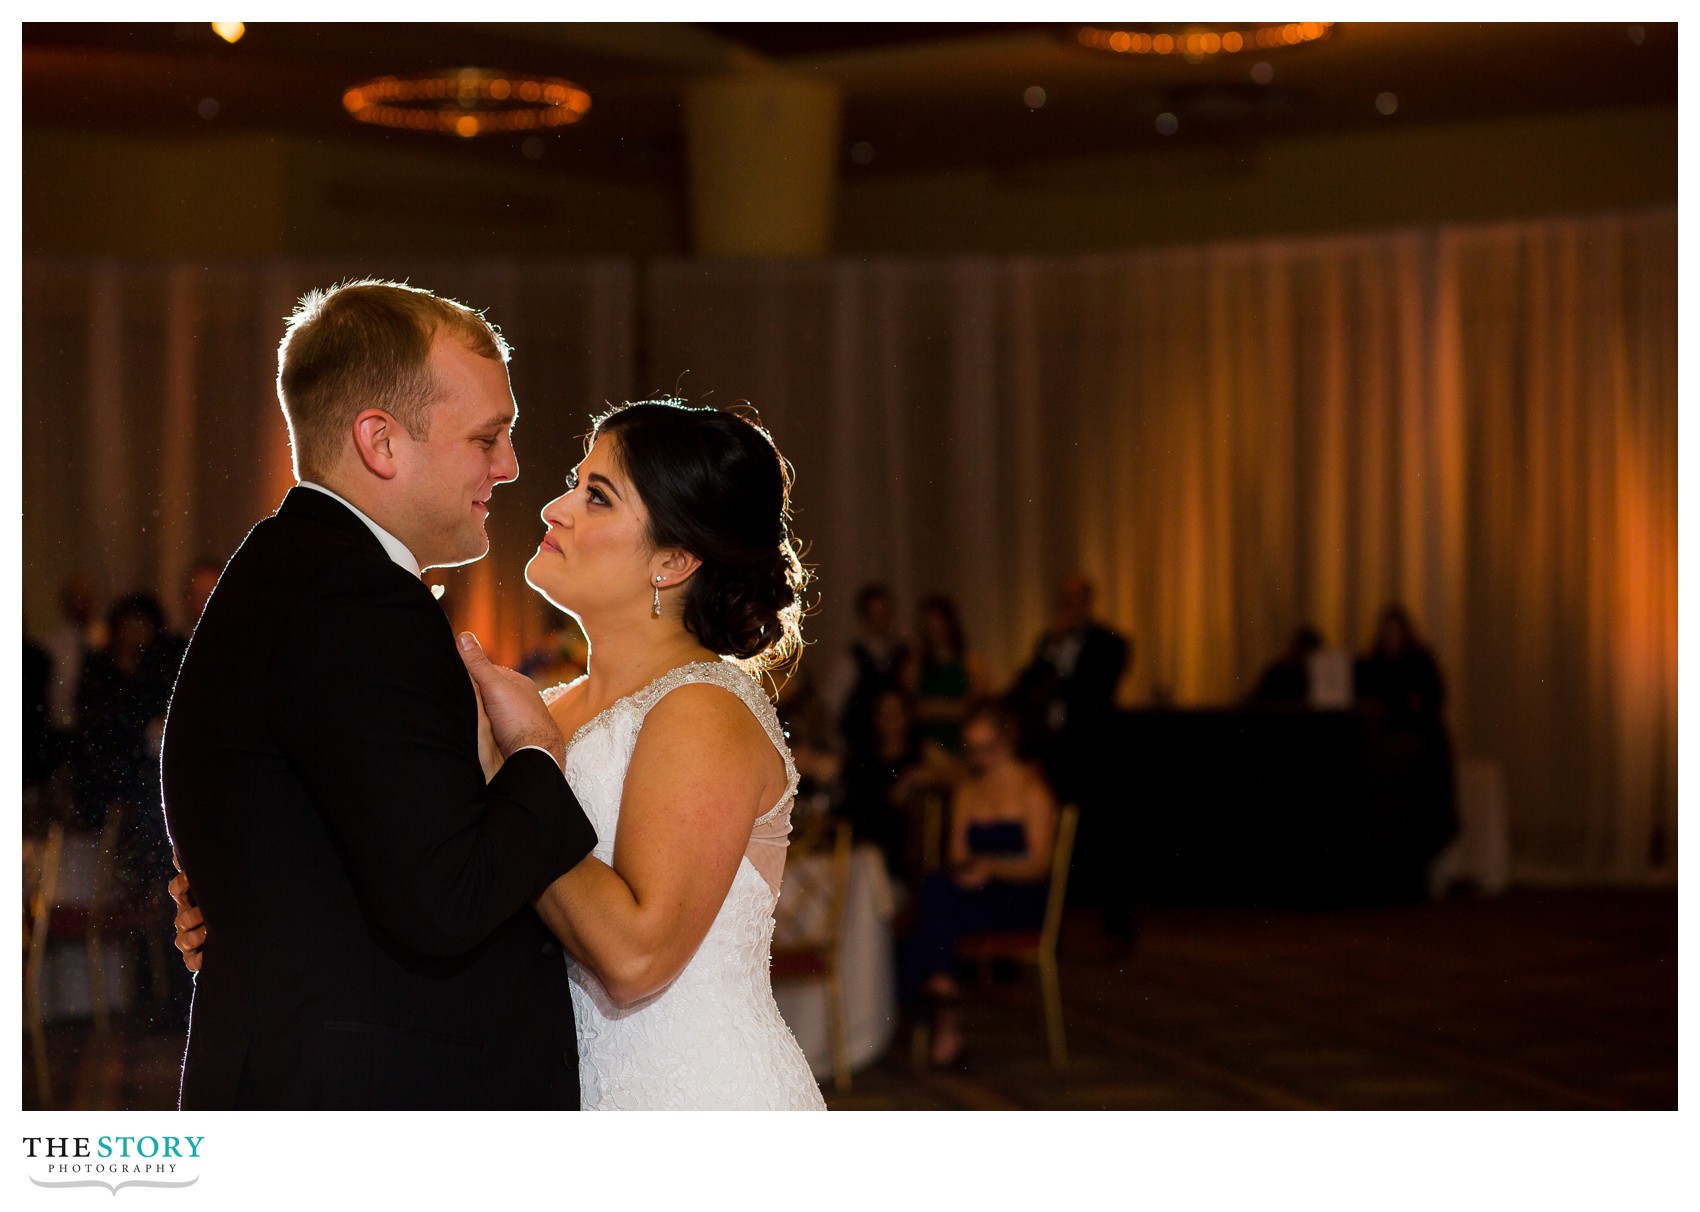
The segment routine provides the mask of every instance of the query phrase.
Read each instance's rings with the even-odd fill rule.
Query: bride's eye
[[[567,474],[565,481],[568,492],[577,490],[579,479],[578,468],[573,468]]]

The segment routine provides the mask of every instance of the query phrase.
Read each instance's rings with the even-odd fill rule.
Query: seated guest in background
[[[1092,584],[1080,573],[1067,576],[1058,587],[1052,621],[1037,643],[1031,662],[1019,673],[1007,700],[1018,714],[1027,751],[1040,762],[1058,802],[1075,804],[1081,809],[1081,891],[1099,902],[1112,951],[1123,951],[1132,945],[1134,936],[1133,898],[1126,871],[1110,857],[1126,853],[1127,780],[1118,783],[1108,777],[1114,744],[1117,688],[1131,664],[1132,643],[1092,617]]]
[[[150,728],[165,715],[176,673],[162,607],[153,596],[136,592],[121,599],[108,611],[108,643],[87,656],[79,685],[76,714],[78,743],[75,765],[78,816],[87,827],[99,828],[111,803],[120,803],[132,814],[139,808],[159,817],[158,753],[149,749]]]
[[[181,626],[179,631],[163,633],[161,642],[167,652],[174,653],[173,678],[180,667],[189,642],[222,573],[222,565],[205,557],[195,561],[185,572],[181,584],[180,610]],[[152,741],[156,749],[160,740],[156,736]]]
[[[1047,898],[1057,815],[1056,802],[1039,771],[1018,758],[1015,718],[1003,705],[983,700],[968,711],[962,730],[970,773],[958,784],[952,807],[948,852],[949,871],[934,873],[924,884],[910,941],[911,974],[935,1009],[931,1062],[942,1066],[955,1060],[963,1043],[955,1007],[957,942],[962,935],[978,931],[1036,930],[1042,926]]]
[[[1251,696],[1252,703],[1304,705],[1310,701],[1309,657],[1323,647],[1323,640],[1316,628],[1305,624],[1296,630],[1285,653],[1266,668]]]
[[[949,783],[954,770],[937,747],[920,740],[908,699],[900,689],[889,688],[879,693],[874,702],[874,734],[867,750],[848,753],[841,774],[841,814],[849,821],[855,838],[873,843],[884,855],[889,874],[900,882],[911,873],[913,821],[910,805],[915,792],[930,784]]]
[[[874,726],[874,705],[881,692],[900,687],[909,648],[896,631],[894,606],[889,590],[882,584],[864,585],[856,595],[857,636],[838,659],[824,686],[825,701],[836,722],[848,756],[870,749]]]
[[[49,692],[49,724],[64,745],[75,735],[78,683],[89,654],[104,645],[105,636],[95,617],[95,591],[88,577],[74,573],[63,582],[59,598],[60,618],[43,643],[52,660],[52,679]]]
[[[115,899],[121,903],[156,909],[162,922],[170,915],[162,890],[175,873],[163,815],[159,773],[159,737],[183,653],[166,633],[164,610],[153,596],[137,592],[118,600],[107,614],[108,644],[87,657],[78,695],[78,750],[73,760],[77,816],[90,829],[102,829],[111,810],[123,812],[113,871]],[[187,1016],[189,984],[179,965],[165,963],[160,947],[142,947],[141,954],[152,970],[144,987],[167,992],[170,1012],[161,1017],[160,1026],[180,1031]]]
[[[1396,602],[1383,608],[1372,647],[1354,665],[1354,692],[1370,719],[1370,754],[1389,869],[1387,891],[1397,899],[1416,900],[1426,896],[1426,867],[1458,832],[1452,749],[1443,714],[1446,697],[1444,681],[1433,652],[1421,641],[1406,609]]]
[[[924,598],[918,606],[918,642],[904,675],[915,706],[918,730],[922,738],[935,740],[949,753],[961,752],[961,721],[969,700],[984,690],[978,660],[967,650],[962,622],[955,602],[947,596],[935,595]]]
[[[801,811],[808,811],[811,805],[825,804],[838,811],[842,805],[841,776],[843,760],[838,748],[837,730],[829,716],[815,680],[806,666],[795,670],[779,685],[776,697],[776,710],[790,747],[799,778],[797,800]]]

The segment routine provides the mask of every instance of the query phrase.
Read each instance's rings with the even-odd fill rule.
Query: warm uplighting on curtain
[[[1449,713],[1463,754],[1500,762],[1509,783],[1516,859],[1525,876],[1638,878],[1674,862],[1676,660],[1675,219],[1667,213],[1309,240],[1280,240],[1076,258],[847,263],[818,267],[659,267],[652,279],[654,364],[691,367],[691,381],[755,399],[799,470],[799,529],[813,541],[826,604],[815,626],[827,649],[849,631],[849,597],[864,578],[892,581],[904,601],[945,590],[961,602],[973,643],[1000,677],[1027,658],[1057,578],[1079,565],[1098,581],[1104,615],[1136,639],[1132,701],[1235,702],[1300,623],[1316,623],[1332,644],[1363,650],[1382,604],[1402,599],[1436,648],[1452,689]]]
[[[642,279],[648,359],[637,364],[638,271],[629,266],[414,262],[389,271],[487,308],[513,342],[521,479],[496,493],[490,558],[442,575],[450,615],[510,662],[540,639],[550,616],[521,578],[549,501],[592,411],[658,382],[717,403],[751,399],[798,470],[797,526],[821,575],[822,607],[809,625],[824,655],[849,633],[852,592],[862,580],[888,580],[908,604],[929,590],[953,593],[993,675],[1006,676],[1027,656],[1058,576],[1078,566],[1098,581],[1102,612],[1137,644],[1130,701],[1233,702],[1300,623],[1316,623],[1331,643],[1362,649],[1380,605],[1402,599],[1436,649],[1451,686],[1450,717],[1463,754],[1500,761],[1507,775],[1515,861],[1523,875],[1635,879],[1674,869],[1676,760],[1676,220],[1666,212],[1048,259],[654,264]],[[205,267],[24,262],[24,605],[27,624],[46,626],[61,577],[88,570],[108,595],[148,585],[174,600],[173,571],[200,554],[226,555],[283,493],[289,466],[272,385],[281,320],[302,290],[382,267],[302,263]]]

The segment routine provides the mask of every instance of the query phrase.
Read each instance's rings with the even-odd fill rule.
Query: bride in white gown
[[[592,646],[588,674],[544,696],[568,743],[565,774],[600,838],[593,855],[548,888],[536,908],[567,948],[578,1033],[583,1106],[587,1109],[826,1109],[807,1062],[771,997],[769,953],[797,777],[773,707],[752,673],[796,652],[803,573],[788,534],[789,472],[764,430],[732,414],[653,401],[626,406],[602,418],[566,492],[542,511],[549,530],[525,572],[532,587],[579,619]]]

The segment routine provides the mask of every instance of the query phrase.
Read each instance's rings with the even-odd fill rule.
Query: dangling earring
[[[652,617],[659,618],[661,615],[661,604],[659,594],[659,587],[662,582],[662,577],[656,576],[655,583],[654,596],[652,610]]]

